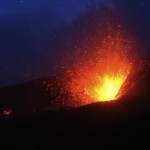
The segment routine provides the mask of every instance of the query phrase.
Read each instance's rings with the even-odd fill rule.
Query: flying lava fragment
[[[3,110],[2,115],[3,116],[7,117],[8,116],[12,115],[13,113],[14,112],[10,109],[5,109],[7,110]]]

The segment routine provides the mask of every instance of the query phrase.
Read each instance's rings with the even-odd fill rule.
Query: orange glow
[[[111,77],[107,75],[105,75],[102,80],[102,84],[98,85],[97,87],[93,87],[93,90],[89,96],[94,99],[95,99],[99,101],[106,101],[113,100],[117,98],[116,96],[118,93],[120,89],[126,78],[126,77],[122,75],[118,76],[115,76]]]
[[[120,34],[116,34],[115,36],[109,36],[103,39],[97,49],[96,48],[91,51],[93,52],[85,52],[81,50],[80,49],[77,55],[78,61],[74,64],[73,69],[73,71],[68,71],[68,72],[70,79],[69,83],[67,85],[74,100],[74,103],[80,103],[80,105],[83,105],[99,101],[107,101],[114,100],[120,97],[121,93],[120,92],[118,96],[118,93],[123,84],[127,78],[131,70],[130,54],[131,46],[131,42],[124,37]]]

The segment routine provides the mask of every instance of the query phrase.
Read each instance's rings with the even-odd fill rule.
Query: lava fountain
[[[119,90],[124,82],[126,78],[126,75],[118,75],[110,76],[106,75],[102,77],[102,83],[98,86],[94,88],[93,94],[93,98],[94,98],[101,101],[113,100],[117,98],[118,97],[116,97]]]
[[[99,101],[108,101],[115,100],[121,96],[121,92],[120,94],[119,91],[130,73],[131,69],[130,53],[131,51],[131,42],[124,37],[124,36],[119,33],[118,33],[114,35],[109,35],[102,40],[99,45],[94,49],[90,51],[86,50],[79,50],[73,57],[79,59],[74,64],[72,68],[74,69],[68,71],[68,75],[70,79],[68,83],[67,82],[67,87],[73,97],[74,101],[74,103],[80,103],[80,105],[83,105]]]

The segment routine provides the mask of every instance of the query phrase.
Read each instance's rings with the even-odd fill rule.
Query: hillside
[[[0,123],[1,133],[5,138],[4,143],[9,141],[11,144],[16,145],[16,140],[19,146],[22,144],[28,147],[29,145],[36,146],[40,145],[47,146],[51,147],[50,142],[52,145],[56,145],[53,143],[63,143],[63,145],[66,140],[72,142],[94,140],[94,141],[105,142],[108,140],[114,141],[122,141],[126,140],[132,141],[133,138],[139,141],[148,139],[146,138],[149,134],[150,100],[150,62],[148,58],[147,60],[141,61],[139,69],[130,75],[126,82],[121,89],[124,94],[119,99],[115,101],[105,102],[100,102],[74,108],[67,108],[59,106],[59,102],[62,103],[61,99],[67,99],[71,98],[67,95],[62,95],[59,90],[61,89],[61,83],[57,82],[57,77],[52,77],[44,78],[19,85],[4,88],[0,90],[0,99],[1,119]],[[3,114],[3,110],[7,110],[5,109],[10,109],[14,112],[9,116]],[[58,108],[53,110],[52,107],[50,107],[53,101],[57,101]],[[45,85],[50,82],[56,88],[45,89]]]

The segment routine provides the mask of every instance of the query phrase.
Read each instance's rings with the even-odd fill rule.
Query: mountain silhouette
[[[3,143],[11,142],[11,144],[16,146],[16,141],[18,141],[19,145],[26,145],[27,149],[29,145],[36,146],[42,145],[51,147],[51,143],[56,146],[61,146],[56,143],[64,143],[66,141],[71,143],[74,141],[93,141],[100,143],[107,142],[108,140],[113,141],[122,141],[135,139],[136,141],[147,140],[146,135],[149,135],[150,100],[150,59],[143,59],[135,65],[134,71],[129,76],[120,90],[123,94],[120,98],[114,101],[104,102],[99,102],[83,106],[66,108],[61,106],[59,108],[59,103],[63,104],[62,99],[70,99],[69,93],[63,94],[60,91],[64,84],[59,82],[58,76],[63,78],[65,75],[61,75],[50,77],[46,77],[26,83],[14,86],[3,88],[0,89],[0,104],[1,116],[0,120],[1,136],[5,137]],[[55,102],[57,102],[58,109],[54,109],[50,106]],[[12,110],[12,114],[8,115],[3,112],[7,110]]]

